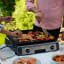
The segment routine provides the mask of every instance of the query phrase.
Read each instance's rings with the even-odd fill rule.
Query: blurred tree
[[[2,15],[5,16],[12,16],[12,12],[13,12],[15,8],[14,9],[15,1],[16,0],[0,0],[0,6],[2,11]]]

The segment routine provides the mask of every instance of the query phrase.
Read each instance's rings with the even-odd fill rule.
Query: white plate
[[[64,63],[54,61],[53,58],[54,57],[57,55],[64,55],[63,53],[59,54],[56,54],[51,57],[51,64],[64,64]]]
[[[18,62],[19,60],[24,58],[28,60],[30,58],[34,58],[32,57],[19,57],[14,60],[14,61]],[[37,59],[36,58],[36,63],[34,64],[41,64],[41,62]]]

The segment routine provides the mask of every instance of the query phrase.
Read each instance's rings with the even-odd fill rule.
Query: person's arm
[[[0,23],[3,21],[7,23],[11,22],[13,19],[12,17],[8,16],[4,17],[0,17]]]
[[[0,23],[3,21],[4,17],[0,17]]]
[[[17,30],[17,31],[12,32],[4,29],[2,24],[0,24],[0,33],[7,34],[5,35],[16,37],[21,37],[22,36],[22,32]]]
[[[11,32],[3,29],[3,25],[1,23],[0,26],[0,33],[6,34],[9,35],[11,34]]]
[[[26,6],[26,10],[29,11],[31,11],[29,10],[33,7],[35,7],[34,4],[34,0],[26,0],[25,4]]]
[[[1,33],[8,35],[11,35],[11,32],[7,30],[4,30],[2,27],[2,30],[0,32]]]
[[[31,11],[35,13],[35,16],[39,23],[41,22],[43,17],[42,18],[42,13],[38,8],[34,6],[34,0],[26,0],[26,10]]]
[[[2,28],[0,32],[1,33],[5,34],[9,36],[16,37],[22,37],[22,32],[17,30],[17,31],[12,32],[7,30],[5,30]]]
[[[31,11],[35,13],[40,12],[40,10],[35,6],[34,5],[34,0],[26,0],[26,10]]]

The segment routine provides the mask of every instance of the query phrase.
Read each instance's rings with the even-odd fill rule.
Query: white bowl
[[[30,58],[34,58],[34,57],[17,57],[13,62],[15,61],[18,62],[19,60],[24,58],[28,60]],[[37,59],[35,57],[36,60],[36,63],[34,64],[41,64],[41,62]],[[12,64],[13,64],[14,63],[12,63]]]
[[[58,62],[53,60],[53,56],[54,57],[57,55],[64,55],[64,54],[56,54],[52,56],[51,60],[51,64],[64,64],[64,63]]]

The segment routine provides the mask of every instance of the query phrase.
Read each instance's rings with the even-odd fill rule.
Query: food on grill
[[[26,34],[22,34],[22,37],[17,39],[20,41],[18,42],[26,42],[31,41],[44,40],[53,40],[55,38],[52,36],[47,37],[42,33],[44,32],[36,31],[34,32],[30,31]]]
[[[57,55],[53,57],[53,60],[57,62],[64,63],[64,55]]]
[[[36,59],[34,58],[29,58],[28,60],[24,58],[22,60],[21,58],[18,62],[14,61],[13,60],[13,64],[36,64]]]
[[[53,40],[54,38],[55,37],[51,36],[47,38]]]
[[[34,35],[41,34],[41,32],[39,31],[37,31],[33,33]]]
[[[30,40],[30,41],[34,41],[36,39],[33,39],[33,35],[32,34],[28,35],[30,34],[23,34],[21,38],[17,38],[19,39],[19,42],[26,42]]]
[[[34,32],[30,31],[29,30],[28,34],[32,34]]]

